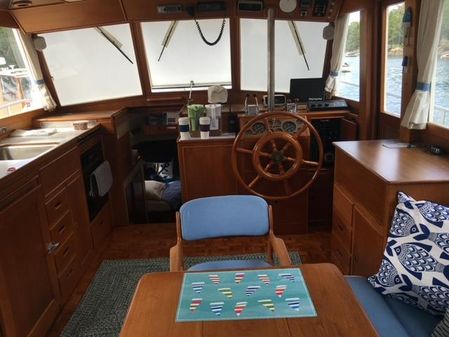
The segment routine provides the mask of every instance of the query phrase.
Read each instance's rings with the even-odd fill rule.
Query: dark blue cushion
[[[268,212],[268,206],[265,200],[257,196],[241,195],[229,195],[227,196],[222,196],[202,198],[192,200],[182,205],[180,209],[182,232],[182,237],[186,240],[193,240],[231,236],[258,236],[267,234],[269,229]]]
[[[385,300],[387,304],[396,316],[402,325],[412,337],[429,337],[437,324],[441,321],[442,317],[433,315],[425,311],[414,306],[410,305],[398,300],[387,296]]]
[[[265,261],[261,260],[225,260],[223,261],[213,261],[197,264],[188,269],[190,271],[205,271],[210,270],[243,269],[260,268],[271,267],[271,265]]]
[[[361,304],[380,337],[410,337],[408,333],[399,321],[396,316],[385,301],[383,296],[376,292],[369,282],[365,278],[357,276],[346,276],[345,278],[351,287],[360,304]]]

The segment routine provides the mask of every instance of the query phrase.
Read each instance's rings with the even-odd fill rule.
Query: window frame
[[[2,26],[1,28],[10,30],[13,37],[17,45],[19,55],[28,73],[29,74],[23,78],[28,78],[30,84],[30,88],[34,88],[29,92],[31,93],[34,89],[36,95],[39,95],[39,102],[35,101],[36,106],[32,106],[24,108],[22,108],[20,112],[6,115],[7,116],[0,116],[0,121],[4,122],[6,120],[10,119],[21,118],[20,116],[31,113],[37,111],[44,111],[44,107],[41,94],[36,84],[36,71],[26,48],[25,43],[22,39],[19,31],[19,27]],[[7,110],[9,106],[19,104],[27,99],[23,98],[15,101],[7,102],[5,107],[0,109],[1,110],[5,109]],[[16,78],[16,83],[20,83],[19,77]],[[32,98],[29,103],[33,102]],[[19,68],[14,68],[15,69],[21,69]]]
[[[387,53],[388,39],[388,7],[404,3],[405,8],[407,8],[407,4],[406,0],[387,0],[382,3],[381,39],[380,54],[380,67],[379,100],[379,112],[388,115],[394,118],[400,119],[402,117],[406,107],[407,102],[405,99],[405,82],[407,78],[406,74],[402,73],[401,100],[401,107],[399,115],[395,113],[387,111],[386,107],[387,101],[387,87],[386,82],[387,76],[386,72],[387,68],[388,57]],[[404,58],[405,45],[403,47],[403,56]],[[409,70],[411,65],[408,65]]]
[[[355,9],[349,12],[345,13],[345,15],[349,15],[355,12],[359,12],[360,37],[359,58],[359,100],[357,101],[350,98],[345,97],[337,95],[335,97],[343,99],[348,102],[359,110],[362,99],[362,92],[364,88],[362,81],[362,62],[363,60],[362,55],[364,48],[364,41],[362,38],[363,34],[362,17],[363,13],[363,9]],[[330,63],[330,61],[332,50],[332,43],[329,47],[329,55],[326,55],[326,57],[329,61],[327,62]],[[337,84],[338,86],[339,77],[337,77]],[[329,68],[326,72],[329,73]],[[341,74],[341,68],[340,71]]]
[[[242,90],[246,92],[266,92],[266,90],[242,89],[241,85],[243,73],[242,68],[242,49],[241,51],[242,31],[241,26],[243,20],[254,20],[267,21],[267,17],[258,17],[240,16],[237,17],[238,25],[238,31],[236,35],[238,35],[237,43],[238,53],[238,57],[236,61],[232,65],[238,67],[238,90]],[[323,60],[320,77],[325,78],[325,76],[329,71],[329,63],[331,51],[331,46],[330,41],[325,41]],[[319,23],[323,24],[327,22],[320,21],[300,20],[296,18],[291,18],[279,17],[275,16],[274,18],[276,26],[276,21],[286,21],[284,22],[292,21],[296,24],[301,22],[302,23]],[[282,93],[288,95],[289,91],[283,92],[285,91],[275,90],[276,93]],[[315,78],[319,76],[313,77],[302,77],[305,78]],[[266,53],[266,50],[263,50],[262,53]],[[274,73],[277,73],[276,68]],[[310,60],[310,54],[308,54],[309,58]]]
[[[136,47],[139,43],[135,38],[135,33],[133,23],[129,22],[116,22],[118,23],[101,24],[93,26],[79,27],[68,29],[54,30],[42,33],[40,35],[59,33],[64,33],[81,30],[89,30],[94,29],[97,27],[102,27],[106,28],[110,26],[127,26],[129,30],[130,38],[134,60],[138,78],[138,86],[140,89],[140,94],[124,95],[113,97],[102,98],[94,100],[83,101],[77,102],[61,103],[61,98],[58,92],[48,61],[45,55],[45,51],[41,53],[41,59],[45,69],[43,72],[43,76],[49,90],[57,104],[58,107],[63,108],[67,108],[77,106],[89,106],[101,103],[101,104],[109,102],[125,101],[129,101],[137,98],[144,97],[145,93],[144,81],[140,73],[140,55],[138,55],[138,48]]]
[[[141,47],[142,51],[141,59],[145,65],[145,74],[141,74],[142,82],[145,82],[145,88],[149,88],[144,93],[144,95],[149,93],[151,95],[161,95],[173,93],[174,94],[182,92],[188,92],[190,89],[189,85],[185,86],[181,84],[169,85],[159,85],[155,88],[153,87],[151,69],[149,60],[146,48],[143,25],[146,23],[150,23],[170,21],[190,21],[194,22],[192,18],[181,18],[183,19],[160,20],[148,20],[136,22],[138,34],[139,36],[137,44]],[[205,17],[197,18],[198,21],[205,20],[214,20],[226,19],[229,27],[229,44],[230,66],[230,82],[225,84],[222,82],[212,82],[202,83],[199,85],[194,84],[192,91],[202,91],[207,92],[208,87],[211,85],[222,85],[229,90],[235,89],[240,90],[236,88],[234,74],[233,46],[234,42],[233,29],[234,22],[232,16],[227,15],[221,18],[213,17]]]

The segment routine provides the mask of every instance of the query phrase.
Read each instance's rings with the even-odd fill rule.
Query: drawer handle
[[[54,207],[57,211],[62,205],[62,202],[60,201],[58,201],[57,205],[56,203]]]
[[[63,225],[58,229],[58,233],[62,234],[61,233],[65,230],[65,225]]]
[[[63,257],[66,257],[68,254],[70,250],[70,247],[68,247],[64,250],[63,255]]]
[[[67,272],[66,277],[68,277],[72,274],[73,270],[73,268],[69,268],[71,269]]]
[[[60,245],[60,242],[50,242],[47,247],[47,250],[49,254],[51,254],[55,252]]]
[[[337,226],[339,230],[343,232],[344,230],[343,226],[339,223],[338,222]]]

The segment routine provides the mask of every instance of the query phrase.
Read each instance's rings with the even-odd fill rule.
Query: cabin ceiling
[[[30,7],[46,5],[58,4],[66,2],[80,1],[82,0],[0,0],[2,7],[6,4],[6,8],[13,9],[26,7]]]

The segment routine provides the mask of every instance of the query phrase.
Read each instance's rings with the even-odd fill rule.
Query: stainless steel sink
[[[46,143],[44,144],[14,144],[0,145],[0,160],[4,161],[5,160],[16,160],[27,159],[31,158],[36,157],[50,150],[58,145],[58,143]]]

